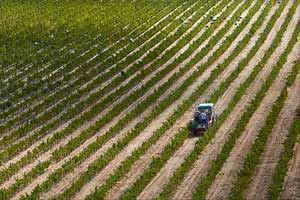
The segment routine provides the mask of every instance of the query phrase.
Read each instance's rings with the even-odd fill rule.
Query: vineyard
[[[85,0],[63,1],[50,0],[44,1],[2,0],[0,6],[0,199],[86,199],[90,200],[103,199],[179,199],[300,199],[300,0],[143,0]],[[199,103],[214,103],[218,119],[202,136],[191,136],[187,125],[192,118],[196,107]]]

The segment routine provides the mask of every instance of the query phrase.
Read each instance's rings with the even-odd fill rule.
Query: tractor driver
[[[208,120],[206,112],[205,113],[202,109],[201,114],[201,122],[203,125],[204,123],[207,128],[208,126]]]

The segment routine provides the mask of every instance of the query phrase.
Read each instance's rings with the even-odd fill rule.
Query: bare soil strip
[[[234,148],[231,152],[229,157],[219,173],[215,179],[211,187],[209,188],[207,198],[212,199],[226,198],[229,194],[234,182],[237,178],[238,172],[241,168],[249,150],[251,149],[251,146],[262,128],[265,124],[266,117],[270,111],[272,106],[276,100],[284,86],[285,82],[284,81],[288,74],[291,70],[292,66],[292,62],[296,60],[294,54],[297,50],[297,47],[295,47],[292,53],[289,54],[288,59],[283,68],[269,90],[266,97],[264,98],[259,107],[252,116],[245,130],[237,141]]]
[[[249,186],[249,187],[245,193],[245,199],[267,199],[267,190],[272,180],[272,177],[275,171],[276,165],[279,159],[279,157],[284,148],[283,144],[289,132],[290,127],[294,118],[296,114],[296,110],[299,106],[300,102],[300,76],[296,79],[296,83],[289,91],[289,96],[272,131],[272,134],[268,140],[266,148],[262,156],[261,163],[257,166],[256,171]]]
[[[91,139],[90,139],[85,143],[79,147],[67,157],[65,158],[64,162],[75,155],[79,152],[83,150],[85,146],[89,144],[99,136],[99,134],[98,134]],[[101,152],[103,153],[105,149],[106,149],[109,147],[119,139],[125,136],[126,135],[122,135],[122,136],[119,137],[119,136],[111,141],[111,143],[110,143],[103,148],[104,149],[99,150],[100,154]],[[125,131],[127,130],[127,131],[131,128],[133,128],[136,123],[141,120],[135,120],[135,122],[130,124],[129,127],[126,128]],[[14,181],[15,176],[12,178],[7,182],[8,184],[4,183],[6,187],[12,183],[9,181]],[[48,169],[49,174],[52,170],[53,171],[59,167],[51,167],[50,166],[51,170]],[[110,126],[105,126],[107,130],[111,127],[113,122],[110,123]],[[22,173],[24,172],[20,172],[17,176],[22,176]],[[60,166],[64,163],[59,162],[58,165],[59,166]],[[40,157],[42,158],[40,159],[45,160],[45,157],[43,156]],[[39,161],[35,162],[34,166],[35,165],[38,164]],[[158,82],[157,87],[162,83]],[[99,131],[103,134],[104,132],[104,130]],[[44,178],[46,178],[46,174],[45,176],[43,175]],[[114,120],[115,123],[118,120]],[[33,166],[28,167],[31,169],[32,167]],[[176,71],[177,71],[180,69],[178,68]],[[148,110],[147,112],[149,113],[150,111]],[[74,137],[74,135],[70,136],[73,137]],[[127,112],[128,112],[127,110],[124,114]],[[168,79],[163,78],[166,80]],[[94,156],[93,159],[95,159]],[[26,170],[27,171],[30,169]],[[171,92],[170,90],[169,92]],[[169,78],[169,75],[168,76]]]
[[[280,196],[280,199],[300,199],[300,189],[299,191],[300,185],[300,151],[299,138],[298,136],[298,141],[295,145],[293,158],[291,160],[289,164],[290,165],[289,168],[286,179],[285,180],[284,189]]]
[[[184,114],[178,121],[173,128],[168,131],[158,142],[158,143],[151,147],[145,155],[135,164],[130,172],[110,191],[106,198],[109,199],[117,199],[126,189],[132,185],[134,181],[138,178],[149,165],[152,157],[158,155],[162,151],[164,146],[169,142],[174,135],[174,132],[178,131],[178,129],[185,126],[187,122],[190,118],[190,114],[194,108],[192,108]],[[241,33],[232,44],[228,49],[229,52],[224,53],[220,58],[222,57],[222,59],[218,59],[213,65],[215,66],[219,63],[222,63],[227,56],[222,56],[225,54],[229,55],[238,43],[244,36],[249,30],[254,21],[257,19],[258,15],[262,10],[261,9],[245,29]],[[197,103],[206,99],[210,96],[211,92],[213,92],[224,78],[218,78],[218,84],[216,84],[208,90],[210,94],[205,95],[205,94],[202,95],[197,102]],[[250,49],[246,47],[246,50],[242,51],[242,54],[245,54]],[[259,36],[255,35],[254,37],[256,38]],[[238,56],[239,59],[243,59],[241,58]],[[195,141],[191,142],[194,143]]]

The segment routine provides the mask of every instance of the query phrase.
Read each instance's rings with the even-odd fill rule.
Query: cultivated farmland
[[[279,1],[267,0],[148,0],[98,1],[94,0],[58,1],[52,0],[42,1],[2,0],[0,4],[0,152],[0,199],[146,199],[300,199],[300,0]],[[192,119],[196,106],[201,103],[214,103],[218,119],[202,136],[191,136],[187,123]]]

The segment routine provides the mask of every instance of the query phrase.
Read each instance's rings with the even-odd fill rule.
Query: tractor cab
[[[214,104],[212,103],[202,103],[197,106],[196,111],[199,111],[201,114],[201,112],[205,112],[207,116],[208,120],[208,124],[211,125],[216,121],[217,117],[214,107]]]
[[[206,132],[213,124],[216,121],[217,117],[214,107],[214,104],[212,103],[203,103],[201,104],[200,104],[196,107],[194,115],[194,119],[189,123],[189,128],[191,132],[194,135],[200,134]],[[202,121],[201,115],[202,115],[206,116],[206,120],[204,120],[205,122]]]

